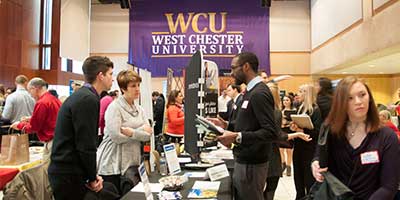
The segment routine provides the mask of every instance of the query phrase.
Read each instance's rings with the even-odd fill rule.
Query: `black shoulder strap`
[[[319,162],[320,168],[323,168],[328,167],[328,144],[327,139],[329,134],[330,128],[328,125],[324,125],[324,123],[321,127],[319,136],[318,141],[319,158]]]

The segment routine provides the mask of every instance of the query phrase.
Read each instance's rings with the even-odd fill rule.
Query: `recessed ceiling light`
[[[372,64],[371,64],[367,66],[371,67],[369,68],[374,68],[376,66]]]

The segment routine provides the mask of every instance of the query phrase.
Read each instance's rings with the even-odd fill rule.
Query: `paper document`
[[[163,187],[160,183],[149,183],[150,187],[152,193],[157,193],[161,191],[162,191]],[[133,192],[144,192],[143,182],[139,182],[135,187],[130,190]]]
[[[201,178],[205,177],[206,172],[185,172],[187,173],[183,174],[189,178]]]
[[[216,198],[217,196],[220,185],[220,182],[218,181],[214,182],[206,181],[196,181],[192,188],[189,192],[188,198]]]

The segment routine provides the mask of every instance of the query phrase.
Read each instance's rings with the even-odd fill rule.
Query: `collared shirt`
[[[84,85],[82,86],[89,88],[91,92],[92,92],[98,96],[100,99],[100,96],[96,90],[92,85],[88,83],[84,83]]]
[[[241,94],[239,93],[234,97],[233,102],[234,103],[236,103],[238,98]]]
[[[33,99],[25,88],[18,86],[17,85],[17,89],[15,92],[11,94],[7,97],[3,112],[2,113],[2,118],[10,120],[13,123],[21,119],[21,117],[27,116],[31,116],[35,104],[35,100]]]
[[[55,97],[48,92],[47,92],[40,97],[35,105],[33,113],[31,118],[29,122],[23,122],[19,123],[17,127],[22,130],[23,129],[28,133],[36,133],[40,141],[48,142],[53,139],[57,116],[59,110],[61,106],[61,102]]]
[[[262,81],[262,78],[259,76],[257,76],[251,80],[247,85],[247,91],[249,91],[257,84]]]

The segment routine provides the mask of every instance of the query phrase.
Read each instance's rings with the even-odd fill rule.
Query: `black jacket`
[[[227,130],[232,131],[234,131],[234,127],[236,123],[237,114],[240,107],[243,101],[243,95],[241,94],[240,93],[236,100],[236,102],[232,102],[235,100],[233,99],[231,99],[228,103],[228,123],[229,121],[228,125]],[[233,105],[234,104],[236,105]]]
[[[270,160],[271,148],[271,142],[277,139],[278,135],[276,128],[274,113],[274,101],[271,92],[265,83],[260,82],[243,96],[243,102],[239,109],[234,130],[242,133],[242,140],[240,144],[236,146],[233,150],[236,162],[244,164],[257,164],[264,163]]]
[[[320,110],[322,121],[323,122],[326,118],[328,115],[330,111],[332,100],[332,96],[326,95],[319,95],[317,96],[317,100],[316,102]]]
[[[49,174],[69,174],[82,176],[84,180],[92,181],[96,179],[97,170],[96,169],[96,153],[98,129],[99,109],[100,107],[99,96],[92,91],[87,87],[83,87],[72,94],[62,105],[58,114],[53,142],[50,165],[48,170]]]

